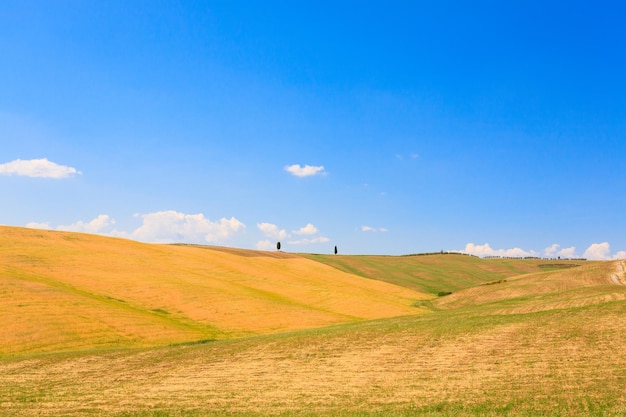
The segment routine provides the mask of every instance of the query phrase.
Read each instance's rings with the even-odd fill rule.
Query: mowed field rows
[[[20,335],[21,339],[4,330],[0,363],[0,415],[109,415],[126,416],[285,415],[572,416],[626,416],[626,289],[622,261],[603,262],[484,259],[455,255],[395,257],[365,257],[282,254],[223,248],[150,245],[93,236],[2,228],[2,324]],[[209,305],[194,300],[222,293],[226,301],[209,315]],[[446,290],[453,294],[437,298],[433,293]],[[25,332],[14,322],[28,324]]]

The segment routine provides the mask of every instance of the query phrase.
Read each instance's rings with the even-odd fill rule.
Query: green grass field
[[[388,257],[273,254],[218,248],[193,248],[144,244],[92,236],[0,228],[0,288],[2,329],[0,366],[0,415],[13,416],[204,416],[208,415],[467,416],[626,416],[626,287],[621,262],[578,262],[576,267],[545,266],[545,261],[484,259],[455,255]],[[225,301],[215,322],[207,319],[200,302],[185,308],[194,293],[206,298],[216,292],[238,300],[230,314]],[[276,319],[296,300],[301,314],[291,320]],[[117,279],[109,278],[112,251],[122,252],[114,263]],[[235,332],[237,322],[253,323],[250,314],[260,323]],[[329,314],[342,319],[329,323],[319,320]],[[153,288],[145,289],[126,282],[133,279]],[[276,276],[278,289],[262,278]],[[290,323],[278,329],[267,324]],[[106,255],[101,265],[95,253]],[[453,292],[437,298],[439,291]]]
[[[572,261],[550,261],[531,259],[526,260],[516,259],[495,259],[485,260],[475,257],[456,254],[414,256],[343,256],[304,254],[306,258],[332,266],[342,271],[373,279],[380,280],[436,295],[440,292],[453,292],[457,290],[524,274],[546,271],[545,265],[550,265],[551,269],[558,269],[557,265],[569,266],[578,265]]]

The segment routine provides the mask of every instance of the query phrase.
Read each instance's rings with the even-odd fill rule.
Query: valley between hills
[[[369,256],[300,254],[190,245],[157,245],[101,236],[1,226],[0,239],[0,415],[143,416],[266,415],[425,415],[430,416],[489,415],[586,415],[611,416],[626,415],[626,323],[626,283],[623,261],[601,261],[522,259],[484,259],[456,254],[435,254],[420,256]]]

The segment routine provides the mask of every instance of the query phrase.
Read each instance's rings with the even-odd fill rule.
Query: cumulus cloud
[[[78,221],[69,225],[60,225],[53,229],[61,231],[66,231],[96,234],[101,234],[108,228],[115,224],[115,220],[107,215],[102,214],[88,222]],[[47,222],[28,222],[25,227],[30,228],[50,230],[54,228]]]
[[[310,223],[300,228],[288,233],[284,229],[280,229],[277,225],[270,223],[263,222],[257,224],[258,229],[265,234],[265,236],[273,239],[282,240],[293,239],[288,241],[289,244],[296,245],[302,245],[320,243],[325,243],[330,241],[328,238],[321,235],[319,229]],[[257,243],[257,249],[268,250],[273,248],[275,244],[268,240],[262,240]],[[299,239],[298,238],[292,239],[292,236],[307,236]]]
[[[386,232],[389,230],[387,229],[382,227],[380,228],[375,228],[370,226],[364,225],[365,226],[361,226],[361,231],[366,232]]]
[[[514,257],[535,257],[539,255],[538,253],[532,250],[528,251],[524,250],[520,248],[500,249],[494,249],[487,243],[481,245],[477,245],[473,243],[468,243],[464,250],[460,251],[460,252],[478,256],[480,257],[491,256]]]
[[[319,232],[318,231],[318,230],[313,224],[309,223],[305,226],[299,229],[291,232],[297,235],[313,235]]]
[[[59,179],[68,178],[81,173],[81,172],[72,167],[57,164],[45,158],[40,159],[24,160],[19,159],[6,163],[0,165],[0,175],[14,175],[30,177]]]
[[[576,249],[573,245],[572,247],[564,248],[560,250],[557,252],[557,256],[559,256],[565,258],[575,258],[579,256],[576,253]]]
[[[531,250],[526,251],[520,248],[504,249],[493,249],[487,242],[483,245],[477,245],[469,242],[461,252],[483,257],[488,256],[517,257],[536,257],[540,256],[538,252]],[[584,252],[582,257],[591,260],[606,260],[626,258],[626,251],[620,251],[612,255],[609,243],[606,241],[601,243],[592,243]],[[544,249],[544,256],[551,258],[557,257],[566,258],[576,258],[581,257],[576,253],[576,249],[574,246],[563,248],[558,244],[554,244]]]
[[[49,223],[45,222],[41,223],[35,222],[28,222],[25,227],[29,228],[38,229],[42,229],[47,230],[51,229],[51,227]]]
[[[294,164],[285,167],[285,170],[293,175],[298,177],[302,177],[313,176],[323,174],[325,169],[324,166],[312,166],[308,165],[302,166],[298,164]]]
[[[601,243],[594,243],[587,248],[582,257],[592,260],[606,260],[611,259],[610,252],[610,246],[608,242]]]
[[[560,245],[555,243],[549,247],[544,250],[544,256],[551,258],[557,257],[570,258],[574,258],[579,257],[575,254],[576,249],[575,247],[561,248]]]
[[[276,239],[284,239],[289,237],[285,229],[279,230],[278,226],[272,223],[262,222],[257,224],[258,229],[265,234],[265,236]]]
[[[131,232],[116,230],[110,230],[116,222],[108,215],[102,214],[90,221],[78,221],[72,224],[57,226],[56,230],[99,234],[138,240],[153,243],[174,243],[178,242],[191,243],[213,243],[225,240],[245,229],[245,225],[234,217],[229,219],[223,218],[218,221],[211,221],[202,214],[186,214],[171,210],[151,213],[136,216],[142,218],[142,225]],[[44,229],[52,229],[49,223],[30,222],[25,227]]]
[[[107,215],[101,214],[92,220],[88,222],[79,221],[75,223],[68,225],[61,225],[57,227],[57,230],[87,233],[96,234],[101,233],[105,229],[115,224],[115,220],[111,218]]]
[[[205,217],[202,213],[196,214],[187,214],[171,210],[145,214],[140,216],[142,218],[143,224],[130,235],[134,238],[143,241],[158,243],[172,243],[176,242],[199,243],[205,242],[209,243],[213,243],[224,240],[245,229],[245,225],[234,217],[229,219],[223,218],[218,221],[212,221]]]
[[[259,250],[268,251],[272,250],[276,248],[276,243],[268,240],[263,240],[258,242],[257,241],[256,248]]]
[[[554,257],[559,249],[560,247],[560,245],[558,244],[554,244],[544,250],[544,254],[548,257]]]

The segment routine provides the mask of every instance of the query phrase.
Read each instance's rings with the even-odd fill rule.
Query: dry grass
[[[562,311],[541,312],[524,315],[465,317],[452,312],[371,322],[321,330],[199,345],[94,354],[41,356],[0,362],[1,410],[7,415],[32,415],[35,406],[39,415],[77,415],[166,412],[173,415],[198,414],[249,413],[261,415],[288,413],[336,414],[340,411],[353,414],[428,413],[436,415],[619,415],[626,410],[626,356],[622,354],[626,333],[623,323],[626,303],[620,302]]]
[[[440,257],[432,268],[450,282],[468,258],[465,282],[507,281],[460,290],[432,301],[433,310],[428,314],[396,315],[416,311],[407,304],[423,294],[376,281],[363,279],[294,255],[196,247],[147,245],[88,236],[1,228],[0,243],[0,306],[2,349],[13,354],[0,358],[0,416],[58,415],[77,416],[107,415],[168,416],[195,415],[274,415],[583,416],[626,416],[626,323],[626,286],[616,284],[612,274],[624,279],[623,265],[615,262],[589,262],[578,268],[540,272],[537,263],[497,260],[481,261],[466,257]],[[387,271],[406,277],[411,265],[394,266],[392,257],[371,260],[358,257],[347,261],[354,270]],[[210,342],[175,345],[171,342],[202,339],[207,335],[225,339]],[[450,271],[445,271],[445,259],[454,259]],[[266,333],[233,339],[233,334]],[[527,272],[517,276],[504,270]],[[309,330],[285,331],[300,326]]]
[[[311,328],[358,320],[420,313],[413,305],[416,300],[429,297],[424,294],[378,281],[363,279],[303,258],[292,256],[244,256],[240,254],[189,246],[148,245],[126,240],[79,234],[1,227],[0,235],[0,315],[6,320],[0,328],[0,354],[100,347],[161,345],[167,343],[204,339],[215,339]]]
[[[505,314],[522,313],[563,308],[579,307],[594,304],[626,299],[626,290],[623,286],[615,285],[611,279],[611,275],[615,275],[621,266],[620,260],[610,262],[587,262],[581,266],[571,269],[521,275],[495,285],[473,287],[436,300],[433,304],[438,308],[453,309],[476,306],[493,309],[492,314]]]

